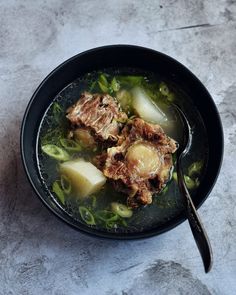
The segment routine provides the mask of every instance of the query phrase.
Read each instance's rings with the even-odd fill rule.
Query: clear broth
[[[57,205],[68,214],[80,222],[84,223],[78,210],[79,206],[92,206],[89,196],[84,202],[72,196],[68,197],[64,207],[58,200],[58,199],[52,191],[52,184],[59,177],[58,168],[58,162],[45,155],[41,150],[41,146],[42,140],[45,136],[59,125],[63,129],[65,133],[69,130],[70,125],[65,116],[66,109],[76,102],[79,98],[82,92],[88,91],[92,84],[97,78],[100,72],[92,72],[77,79],[66,87],[55,97],[45,113],[42,119],[38,133],[38,166],[44,188]],[[119,226],[115,228],[106,228],[100,224],[94,226],[100,231],[125,232],[140,232],[163,225],[164,223],[178,215],[183,211],[183,205],[177,184],[172,178],[168,184],[168,189],[165,193],[161,193],[153,196],[153,204],[141,207],[135,210],[132,217],[126,220],[127,226]],[[189,96],[180,89],[169,81],[151,73],[127,68],[118,71],[113,69],[105,69],[102,71],[111,75],[141,75],[147,77],[148,81],[155,81],[157,84],[164,80],[175,96],[175,100],[181,107],[185,113],[190,123],[192,130],[192,143],[190,149],[183,162],[183,170],[186,171],[190,164],[201,159],[205,162],[201,174],[200,183],[203,176],[204,178],[204,171],[206,167],[208,154],[208,146],[206,133],[204,125],[200,115]],[[112,185],[107,182],[103,189],[96,195],[96,207],[92,210],[102,210],[107,208],[112,201],[118,201],[124,204],[126,203],[126,196],[119,192],[114,191]],[[58,103],[64,111],[64,115],[59,122],[55,121],[52,108],[54,102]],[[86,149],[73,156],[76,157],[82,157],[89,160],[97,154],[99,154],[101,150],[94,152]],[[178,141],[182,131],[176,121],[175,129],[169,130],[165,130],[168,135]],[[197,188],[191,191],[192,198],[197,194]],[[97,92],[96,86],[92,92],[93,93]]]

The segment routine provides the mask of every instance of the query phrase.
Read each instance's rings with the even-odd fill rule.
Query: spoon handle
[[[194,238],[200,252],[206,273],[208,273],[212,267],[213,257],[212,251],[209,239],[198,214],[184,181],[183,173],[177,160],[177,168],[178,182],[180,190],[184,199],[186,213]]]

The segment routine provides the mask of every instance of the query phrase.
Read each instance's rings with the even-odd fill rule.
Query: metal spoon
[[[178,183],[179,189],[183,197],[186,214],[196,243],[200,252],[206,273],[209,272],[212,266],[212,261],[213,257],[210,242],[202,223],[198,214],[192,200],[185,183],[182,170],[181,163],[182,158],[186,155],[190,147],[192,139],[191,129],[188,121],[186,117],[178,105],[173,104],[178,113],[181,120],[183,124],[184,129],[183,136],[183,142],[179,143],[179,147],[177,151],[177,169]]]

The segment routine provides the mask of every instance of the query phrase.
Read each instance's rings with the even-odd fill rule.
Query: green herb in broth
[[[100,88],[102,91],[102,92],[107,93],[109,92],[109,85],[107,79],[105,75],[101,74],[99,77],[98,84]]]
[[[105,210],[101,210],[97,211],[95,215],[97,219],[98,219],[104,222],[115,221],[117,221],[119,218],[119,216],[111,211]]]
[[[199,178],[192,179],[192,178],[187,175],[184,175],[184,180],[186,185],[188,189],[192,190],[197,188],[200,185]],[[178,178],[177,174],[175,171],[173,174],[173,178],[177,184]]]
[[[79,209],[80,214],[81,218],[86,224],[91,225],[96,225],[96,223],[93,215],[86,207],[82,206],[80,206]]]
[[[67,151],[74,152],[78,152],[82,150],[82,149],[81,145],[77,142],[71,139],[63,138],[60,139],[60,143]]]
[[[57,160],[64,161],[66,161],[70,159],[70,157],[68,153],[66,151],[59,147],[55,145],[51,144],[46,144],[41,146],[42,151],[45,153],[49,156]]]
[[[116,78],[116,79],[119,83],[121,88],[131,89],[137,86],[140,86],[144,84],[146,78],[145,76],[127,75],[119,75],[114,77]]]
[[[111,77],[106,74],[100,74],[99,78],[98,78],[97,82],[101,91],[104,93],[106,93],[113,94],[111,93],[119,91],[120,87],[120,83],[117,81],[116,77],[113,77],[111,81]],[[92,90],[95,86],[95,84],[94,85],[92,88]],[[95,82],[92,83],[97,83]],[[109,82],[108,80],[109,78]]]
[[[40,136],[40,140],[42,145],[50,144],[54,144],[55,145],[60,146],[60,142],[61,138],[64,138],[66,133],[67,123],[64,117],[65,116],[65,112],[58,102],[53,102],[53,103],[50,108],[51,114],[50,114],[48,119],[50,122],[49,124],[45,124],[46,129],[43,135]],[[49,125],[48,129],[46,126]]]
[[[188,171],[188,176],[190,177],[198,175],[196,176],[199,176],[200,175],[202,170],[204,166],[204,162],[202,161],[198,161],[193,163],[189,166]]]
[[[113,90],[115,92],[119,91],[120,87],[120,85],[116,78],[114,77],[111,82],[111,87]]]
[[[55,103],[57,102],[53,103],[52,108],[53,110],[53,114],[55,122],[60,124],[61,118],[62,120],[63,112],[62,107],[58,104],[60,103]]]
[[[123,220],[121,216],[114,212],[109,210],[100,210],[95,213],[95,218],[98,224],[102,225],[104,228],[111,229],[115,229],[119,227],[120,226],[127,227],[127,222],[124,220]]]
[[[129,218],[133,215],[133,211],[123,204],[116,202],[112,202],[111,205],[112,211],[121,217],[125,218]]]
[[[52,190],[56,195],[60,202],[64,205],[65,205],[65,196],[61,187],[58,181],[55,181],[52,186]]]
[[[188,189],[191,189],[189,190],[197,188],[199,186],[199,182],[198,179],[194,180],[187,175],[184,175],[184,180]]]
[[[72,192],[72,185],[70,179],[65,175],[61,174],[60,183],[61,183],[61,187],[64,193],[68,195]]]
[[[40,144],[39,153],[43,152],[43,157],[40,156],[40,169],[41,175],[45,174],[49,175],[48,179],[44,179],[48,189],[52,191],[55,197],[69,214],[83,222],[89,226],[93,226],[101,230],[111,230],[124,232],[131,231],[141,231],[152,227],[162,223],[179,213],[183,208],[177,185],[175,181],[169,182],[159,195],[154,196],[154,200],[152,204],[136,210],[131,210],[130,217],[123,217],[114,211],[114,202],[125,206],[126,196],[120,193],[115,192],[110,184],[107,182],[101,190],[83,199],[79,199],[70,185],[68,179],[67,175],[64,179],[64,174],[60,175],[60,170],[57,169],[56,161],[48,161],[49,154],[43,151],[43,146],[47,144],[55,145],[59,148],[64,150],[68,154],[70,159],[84,158],[89,162],[106,148],[100,145],[90,149],[84,146],[77,141],[68,139],[68,123],[65,117],[66,109],[78,100],[80,94],[84,91],[89,91],[93,93],[108,93],[117,98],[122,108],[130,117],[136,114],[133,105],[133,88],[140,87],[154,104],[165,110],[169,110],[170,102],[174,100],[180,104],[183,109],[193,110],[189,115],[192,121],[196,131],[193,135],[193,140],[189,155],[185,160],[186,182],[192,185],[191,190],[192,194],[196,194],[196,189],[199,185],[200,177],[203,173],[207,157],[206,149],[208,144],[202,140],[197,140],[206,138],[204,127],[199,116],[196,116],[195,110],[189,98],[170,83],[161,77],[157,77],[150,73],[144,73],[137,70],[136,74],[132,70],[116,71],[109,69],[102,72],[96,72],[90,73],[78,79],[63,90],[56,98],[43,119],[42,126],[39,132],[39,142]],[[203,159],[202,166],[195,163],[199,159]],[[171,136],[173,137],[177,134],[176,129],[172,131]],[[172,177],[175,178],[175,172]]]

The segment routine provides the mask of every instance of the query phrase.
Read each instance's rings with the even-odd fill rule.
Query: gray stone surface
[[[0,295],[13,294],[112,294],[236,294],[236,173],[235,165],[236,151],[236,1],[232,0],[165,0],[159,1],[145,0],[141,1],[123,0],[98,1],[94,0],[80,1],[29,1],[0,0],[0,217]],[[33,92],[42,79],[54,68],[63,61],[77,53],[96,46],[116,43],[129,43],[150,47],[169,54],[190,68],[205,84],[217,103],[223,121],[225,136],[225,155],[221,174],[215,187],[210,196],[199,211],[212,243],[214,254],[214,263],[212,271],[206,276],[187,222],[167,233],[147,240],[122,242],[93,239],[73,230],[50,214],[37,198],[28,183],[21,164],[19,146],[19,134],[22,117],[27,104]]]

